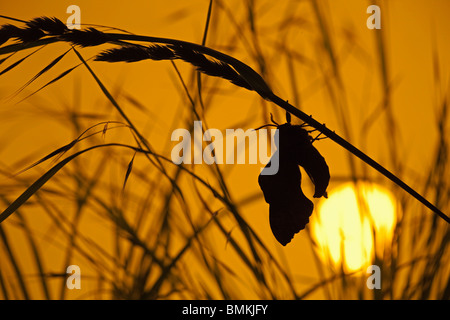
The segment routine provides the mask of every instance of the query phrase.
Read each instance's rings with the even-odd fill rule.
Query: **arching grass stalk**
[[[258,94],[265,99],[272,102],[298,118],[317,130],[342,147],[372,167],[403,189],[450,224],[450,218],[441,211],[421,195],[399,178],[363,152],[320,122],[315,119],[274,94],[260,75],[249,66],[234,58],[223,53],[210,48],[196,44],[178,40],[153,37],[131,35],[109,34],[107,36],[117,37],[118,41],[122,40],[129,41],[139,41],[155,43],[164,43],[178,45],[182,45],[188,48],[208,55],[219,60],[229,64],[243,77]]]
[[[235,75],[231,76],[233,80],[226,76],[212,72],[210,67],[215,65],[220,67],[225,64],[233,68],[248,86],[244,85],[239,85],[255,91],[263,98],[277,105],[314,128],[382,174],[407,192],[431,210],[448,223],[450,223],[450,218],[416,191],[391,172],[343,138],[309,115],[296,108],[273,93],[262,77],[250,67],[237,59],[226,54],[205,46],[181,40],[139,35],[102,32],[93,28],[82,30],[70,30],[62,28],[60,21],[55,18],[38,18],[27,23],[27,27],[23,29],[17,28],[4,28],[0,30],[6,32],[6,39],[17,38],[23,42],[0,48],[0,55],[15,52],[29,48],[62,41],[83,47],[88,46],[96,46],[106,43],[110,43],[122,46],[122,48],[135,44],[128,41],[167,45],[164,49],[172,50],[173,56],[167,51],[168,56],[148,56],[131,60],[103,60],[108,62],[121,61],[137,61],[145,59],[161,60],[174,59],[181,59],[194,65],[200,71],[210,75],[223,77],[238,85],[235,80]],[[206,55],[218,60],[218,64],[208,59],[204,59],[197,54]],[[39,36],[35,36],[36,31],[40,31]],[[33,30],[33,28],[40,28],[40,30]]]

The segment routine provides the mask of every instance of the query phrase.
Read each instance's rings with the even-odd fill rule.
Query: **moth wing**
[[[277,240],[284,246],[290,242],[296,233],[304,229],[309,220],[313,210],[313,203],[305,197],[299,197],[298,197],[287,202],[270,204],[269,213],[269,219],[272,232]]]
[[[313,210],[313,204],[303,193],[301,189],[301,173],[297,164],[292,161],[281,161],[278,172],[273,175],[260,175],[258,179],[259,184],[263,192],[265,200],[270,205],[269,210],[269,220],[271,229],[276,239],[284,246],[291,241],[294,235],[304,228],[308,222]]]
[[[326,190],[329,184],[330,176],[329,168],[324,158],[315,147],[311,145],[310,147],[305,150],[305,153],[299,163],[305,170],[308,175],[315,186],[315,192],[313,197],[318,198],[323,196],[327,196]]]
[[[258,178],[258,182],[263,192],[265,200],[269,204],[282,202],[287,198],[293,199],[297,193],[299,189],[301,193],[300,182],[301,184],[301,175],[300,170],[297,164],[287,158],[279,158],[278,170],[275,174],[267,175],[260,174]],[[275,154],[266,166],[266,168],[271,167],[272,159],[279,155]]]
[[[313,197],[318,198],[325,196],[326,198],[326,190],[329,184],[330,176],[329,168],[324,158],[312,144],[311,139],[307,131],[299,126],[292,126],[288,129],[290,130],[287,138],[289,147],[293,150],[292,155],[298,165],[302,166],[315,186],[315,192]]]

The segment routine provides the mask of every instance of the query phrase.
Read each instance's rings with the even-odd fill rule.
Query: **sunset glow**
[[[311,225],[314,239],[318,245],[318,252],[324,261],[330,260],[332,264],[339,266],[342,262],[346,271],[355,271],[371,264],[374,254],[374,246],[378,256],[382,256],[384,246],[389,244],[393,233],[395,221],[395,203],[389,191],[377,185],[358,183],[358,190],[350,182],[330,192],[329,198],[319,204],[319,209],[316,216],[312,218]],[[374,240],[373,233],[375,233],[376,245]]]

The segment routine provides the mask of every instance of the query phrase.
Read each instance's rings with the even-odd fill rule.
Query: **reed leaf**
[[[130,175],[132,170],[133,164],[135,157],[136,153],[135,152],[131,160],[128,165],[126,173],[124,180],[123,187],[122,189],[125,190],[126,184]]]
[[[12,95],[15,96],[21,92],[28,86],[45,73],[47,72],[57,64],[68,52],[72,50],[73,49],[70,49],[68,50],[56,58],[52,61],[45,67],[34,76],[26,83],[19,89]]]
[[[16,67],[26,59],[28,58],[35,53],[43,48],[44,47],[41,47],[36,50],[32,52],[26,56],[18,60],[7,67],[0,72],[0,76],[11,70]],[[14,54],[14,53],[12,54],[3,60],[2,59],[2,63],[7,59]]]
[[[42,86],[38,89],[31,93],[17,103],[20,103],[34,95],[42,90],[48,86],[52,84],[61,79],[67,75],[71,72],[78,67],[82,65],[82,63],[79,64],[66,70],[59,75]]]

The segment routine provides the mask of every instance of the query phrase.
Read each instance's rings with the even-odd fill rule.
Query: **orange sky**
[[[397,160],[405,175],[405,181],[418,189],[424,172],[428,171],[436,144],[436,106],[442,92],[447,92],[449,83],[450,35],[450,2],[445,0],[419,1],[398,0],[394,1],[377,1],[381,8],[382,29],[385,39],[389,82],[392,86],[390,105],[396,124]],[[375,33],[379,31],[366,29],[367,6],[376,2],[357,0],[320,1],[339,65],[339,70],[344,90],[334,87],[348,121],[351,142],[388,168],[394,170],[387,145],[391,138],[387,130],[385,112],[368,128],[364,121],[384,102]],[[332,77],[326,51],[317,49],[322,39],[309,1],[300,1],[297,7],[293,1],[255,1],[259,47],[270,66],[267,79],[279,96],[292,102],[295,96],[291,87],[286,59],[277,52],[280,42],[303,57],[295,65],[298,93],[302,109],[343,136],[345,131],[326,86],[326,77]],[[32,99],[14,106],[26,93],[11,100],[3,99],[0,106],[0,155],[2,162],[14,167],[18,161],[32,153],[32,162],[73,139],[73,133],[64,122],[56,122],[54,117],[46,118],[45,113],[32,107],[43,105],[53,110],[77,103],[82,110],[107,110],[113,119],[118,117],[86,70],[79,68],[70,76],[42,91]],[[54,16],[64,21],[69,16],[65,9],[73,3],[81,7],[81,22],[122,28],[137,34],[166,37],[201,43],[209,0],[141,1],[28,1],[16,0],[0,2],[0,14],[25,20],[41,16]],[[175,129],[183,126],[190,110],[170,62],[149,62],[113,65],[97,62],[91,64],[111,91],[119,87],[149,108],[150,112],[145,115],[123,102],[131,116],[158,151],[170,157],[170,134]],[[277,112],[277,121],[284,121],[283,113],[266,103],[267,113],[263,114],[263,104],[257,95],[244,89],[235,89],[224,80],[207,80],[226,91],[215,97],[206,116],[209,127],[223,130],[244,124],[246,129],[262,125],[269,112]],[[298,235],[290,245],[282,249],[272,240],[267,218],[269,206],[261,199],[244,208],[246,218],[299,279],[304,279],[308,285],[318,279],[311,248],[304,232]],[[230,54],[260,71],[246,44],[253,39],[246,25],[246,13],[243,1],[223,1],[243,30],[240,36],[224,9],[214,6],[211,28],[207,45]],[[22,65],[20,69],[0,77],[0,98],[8,97],[66,48],[66,44],[57,44],[39,52]],[[261,165],[245,166],[226,167],[233,196],[237,199],[245,198],[258,192],[257,177]],[[348,153],[329,140],[323,140],[316,146],[328,161],[333,177],[349,176]],[[58,69],[30,88],[30,92],[66,69],[78,63],[75,55],[69,55]],[[433,51],[438,52],[441,88],[435,86],[433,71]],[[356,160],[358,173],[369,172],[370,177],[381,178],[379,174]],[[296,22],[288,29],[280,28],[280,22],[291,14]],[[178,66],[187,81],[192,68],[180,62]],[[99,52],[98,48],[80,50],[86,59]],[[96,227],[86,226],[86,231],[95,233]],[[330,189],[340,182],[332,179]],[[305,186],[305,193],[311,192],[310,186]],[[30,162],[20,162],[21,169]],[[0,18],[2,24],[9,21]],[[111,172],[120,177],[122,173]]]

